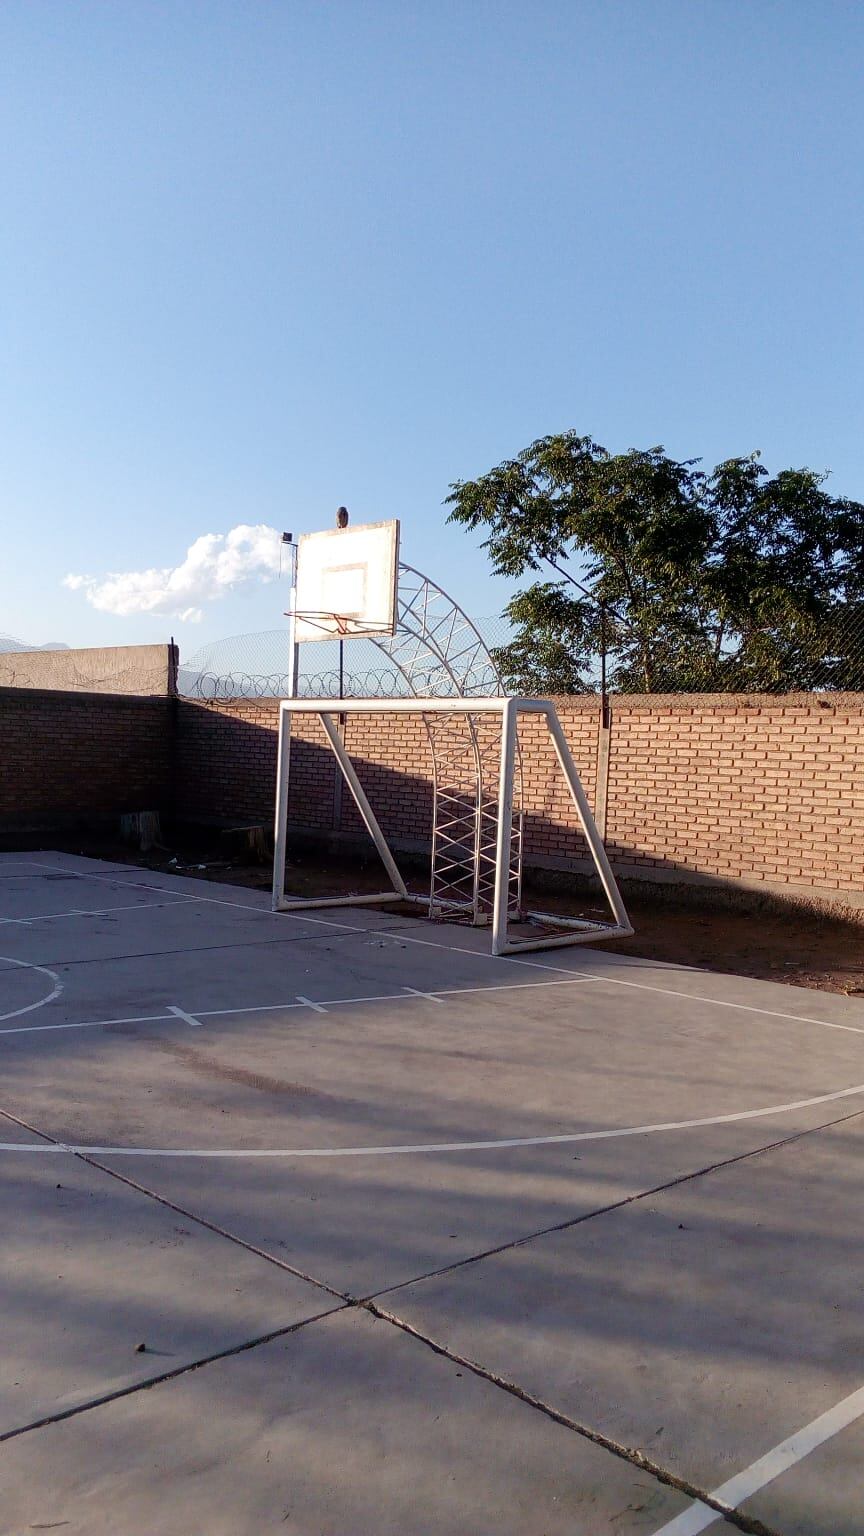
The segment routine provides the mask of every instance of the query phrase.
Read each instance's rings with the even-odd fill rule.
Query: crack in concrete
[[[216,1362],[236,1356],[262,1345],[297,1332],[306,1327],[344,1310],[352,1310],[351,1303],[330,1308],[309,1318],[281,1327],[154,1376],[97,1396],[84,1402],[42,1417],[10,1430],[0,1433],[0,1444],[28,1433],[64,1421],[139,1392],[147,1390],[196,1371]]]
[[[103,1173],[335,1298],[339,1304],[298,1322],[261,1335],[149,1378],[33,1421],[0,1434],[0,1443],[79,1415],[109,1403],[162,1384],[293,1333],[347,1310],[360,1309],[395,1328],[437,1354],[460,1366],[558,1424],[639,1469],[657,1481],[716,1511],[725,1521],[750,1536],[783,1536],[780,1532],[729,1505],[645,1455],[640,1449],[628,1446],[561,1411],[509,1379],[431,1338],[395,1313],[379,1305],[376,1299],[528,1244],[541,1237],[563,1231],[715,1172],[759,1157],[862,1116],[862,1109],[752,1150],[687,1173],[613,1203],[505,1243],[362,1298],[338,1290],[212,1222],[88,1156],[74,1153],[81,1162]],[[61,1142],[6,1110],[0,1110],[0,1116],[55,1145]]]
[[[299,1279],[344,1302],[353,1303],[354,1299],[323,1281],[314,1277],[205,1217],[191,1211],[130,1177],[115,1170],[92,1156],[76,1152],[72,1155],[80,1162],[103,1173],[165,1207]],[[51,1144],[62,1146],[63,1142],[4,1109],[0,1109],[0,1115],[25,1130]]]
[[[415,1277],[368,1294],[363,1300],[371,1300],[478,1263],[486,1259],[529,1244],[537,1239],[565,1231],[599,1217],[627,1207],[691,1181],[793,1144],[807,1137],[864,1115],[864,1110],[859,1110],[781,1138],[757,1148],[679,1175],[663,1183],[624,1197],[618,1200],[481,1251]]]
[[[557,1423],[651,1476],[661,1483],[715,1510],[726,1520],[751,1536],[783,1536],[758,1520],[747,1516],[651,1459],[638,1449],[624,1445],[555,1408],[517,1384],[431,1338],[394,1313],[390,1313],[371,1300],[358,1303],[362,1308],[421,1343],[436,1354],[459,1365]]]

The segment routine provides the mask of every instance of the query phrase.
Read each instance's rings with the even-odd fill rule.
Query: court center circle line
[[[50,978],[54,984],[53,989],[41,999],[18,1009],[0,1014],[0,1022],[12,1019],[41,1008],[51,1002],[63,992],[63,984],[56,972],[47,967],[11,957],[0,955],[0,961],[5,962],[13,966],[35,971]]]
[[[674,1122],[664,1122],[620,1128],[539,1136],[440,1143],[328,1148],[275,1149],[181,1149],[53,1143],[0,1143],[0,1152],[134,1157],[218,1159],[295,1159],[406,1155],[430,1155],[570,1144],[709,1127],[768,1117],[835,1102],[864,1093],[863,1084],[808,1098],[755,1109]]]

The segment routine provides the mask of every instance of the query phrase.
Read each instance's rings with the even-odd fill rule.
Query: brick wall
[[[606,846],[618,873],[663,882],[697,881],[816,896],[864,909],[864,694],[851,695],[619,697],[613,700]],[[0,829],[53,828],[113,817],[128,811],[153,809],[188,820],[226,825],[272,821],[278,701],[262,700],[203,705],[180,700],[0,688]],[[348,717],[348,747],[386,833],[402,847],[425,849],[431,820],[431,757],[422,721],[405,715]],[[584,852],[553,752],[538,720],[524,719],[520,727],[525,789],[527,865],[567,868],[583,864]],[[292,750],[290,823],[315,833],[359,833],[360,820],[315,720],[296,716]],[[596,699],[559,699],[559,712],[590,799],[594,799],[600,731]]]
[[[172,796],[172,702],[166,698],[145,698],[0,687],[0,826],[7,834],[26,829],[51,828],[82,824],[131,811],[148,810],[170,813]]]
[[[279,706],[277,699],[230,701],[206,706],[178,700],[177,815],[184,819],[217,823],[272,822],[276,771],[276,736]],[[431,823],[431,759],[422,721],[413,716],[351,718],[345,727],[348,746],[362,782],[387,835],[423,847],[429,838],[423,835]],[[295,826],[314,830],[360,833],[363,826],[319,723],[313,716],[296,716],[292,730],[289,820]]]
[[[864,694],[850,695],[637,697],[615,701],[610,778],[609,844],[613,856],[641,869],[681,871],[753,883],[844,892],[860,898],[864,889]]]
[[[615,697],[610,746],[607,846],[618,873],[655,881],[703,881],[826,898],[853,907],[864,906],[864,694],[780,696],[698,695]],[[178,813],[194,819],[232,821],[272,819],[277,701],[263,700],[203,705],[179,702]],[[422,723],[416,716],[350,717],[346,728],[350,752],[385,832],[406,847],[426,846],[431,812],[430,755]],[[584,855],[571,804],[541,721],[524,719],[520,726],[525,788],[527,865],[554,867],[580,865]],[[332,758],[313,719],[295,716],[290,821],[294,826],[346,833],[360,828],[346,789],[339,802]],[[597,699],[571,698],[556,702],[590,800],[595,796],[600,722]]]

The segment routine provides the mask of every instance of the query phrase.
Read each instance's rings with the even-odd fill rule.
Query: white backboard
[[[299,642],[350,636],[392,635],[395,631],[399,548],[399,520],[394,520],[299,536],[295,604],[295,639]]]

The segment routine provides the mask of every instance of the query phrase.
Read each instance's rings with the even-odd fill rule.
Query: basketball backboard
[[[392,635],[395,631],[399,549],[399,520],[394,520],[303,535],[299,538],[295,601],[295,640],[299,642],[351,636]]]

